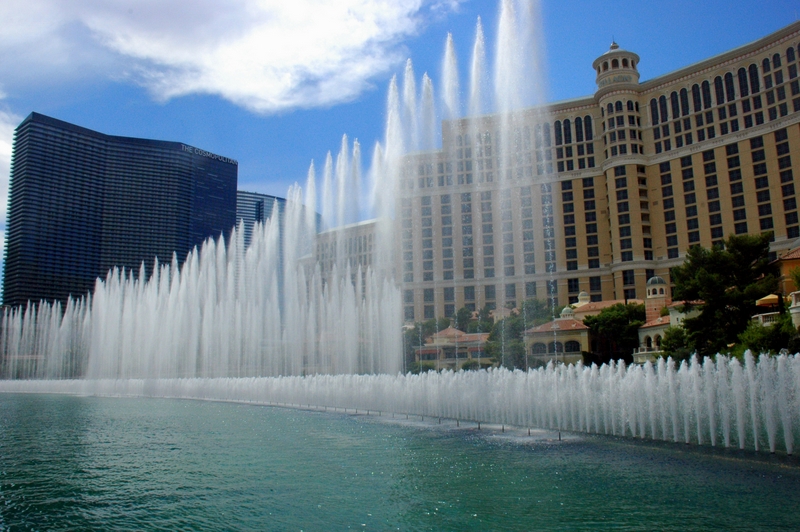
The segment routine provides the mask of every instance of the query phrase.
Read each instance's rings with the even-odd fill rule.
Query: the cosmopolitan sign
[[[601,80],[597,86],[602,87],[612,83],[616,83],[631,82],[633,77],[630,75],[617,75],[612,77]]]
[[[223,162],[238,166],[238,161],[233,159],[215,154],[204,150],[183,144],[182,145],[182,150],[186,152],[196,154],[201,156],[206,157]]]

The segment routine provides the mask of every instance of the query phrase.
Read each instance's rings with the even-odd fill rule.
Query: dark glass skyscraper
[[[283,224],[282,218],[284,214],[286,206],[286,199],[259,193],[243,191],[238,191],[236,210],[237,225],[243,221],[244,242],[246,246],[250,246],[254,223],[263,223],[275,214],[281,218],[280,223]]]
[[[29,300],[65,301],[69,296],[82,296],[92,289],[95,279],[104,276],[113,266],[137,270],[144,261],[149,273],[155,258],[162,262],[171,261],[174,252],[182,262],[188,252],[207,238],[229,233],[236,221],[237,161],[180,143],[113,136],[100,133],[32,112],[16,129],[12,159],[2,301],[8,305],[24,304]]]

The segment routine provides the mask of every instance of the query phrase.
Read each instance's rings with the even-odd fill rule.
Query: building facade
[[[503,115],[473,117],[443,123],[443,150],[409,155],[403,167],[397,210],[399,247],[397,267],[402,283],[405,319],[410,322],[451,315],[459,308],[514,307],[527,298],[551,299],[559,305],[576,302],[580,292],[587,292],[592,302],[643,298],[647,280],[658,274],[669,282],[669,268],[681,264],[690,246],[712,246],[730,235],[773,233],[772,252],[778,254],[791,248],[800,235],[796,190],[800,159],[800,23],[795,23],[755,42],[646,82],[639,82],[638,55],[614,45],[592,63],[598,88],[594,95]]]
[[[282,226],[286,205],[286,199],[265,194],[243,191],[239,190],[236,195],[236,225],[243,224],[244,242],[247,248],[251,242],[254,224],[259,223],[263,223],[277,213]]]
[[[12,157],[3,285],[3,302],[10,306],[43,300],[65,302],[68,298],[86,295],[93,287],[96,277],[104,277],[113,266],[136,270],[144,263],[149,272],[156,258],[162,263],[171,261],[174,252],[182,262],[189,251],[207,238],[229,233],[236,220],[236,193],[238,166],[236,161],[182,143],[110,136],[32,112],[16,129]]]
[[[373,268],[373,260],[375,253],[375,240],[377,221],[372,219],[324,231],[317,234],[315,244],[315,263],[319,268],[321,276],[326,283],[331,281],[335,278],[335,274],[342,275],[349,269],[352,283],[354,283],[358,271],[361,271],[363,284],[368,268]]]

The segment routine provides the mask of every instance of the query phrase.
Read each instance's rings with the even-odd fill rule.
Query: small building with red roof
[[[486,355],[485,346],[490,333],[466,333],[451,326],[430,336],[422,346],[415,348],[415,360],[420,363],[434,363],[437,370],[451,369],[455,370],[460,369],[467,362],[477,363],[482,367],[487,367],[493,364],[492,358]]]
[[[524,340],[529,366],[534,367],[546,364],[551,361],[570,363],[576,363],[582,360],[582,352],[588,352],[590,348],[589,328],[580,320],[575,318],[575,311],[568,306],[563,309],[559,318],[536,327],[524,331]]]

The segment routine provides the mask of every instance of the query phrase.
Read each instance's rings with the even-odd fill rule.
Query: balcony
[[[661,354],[662,350],[657,345],[652,347],[640,347],[634,350],[633,355],[633,360],[635,364],[643,364],[648,361],[651,362],[655,362],[656,358]]]
[[[773,324],[779,321],[780,313],[778,312],[772,312],[752,316],[751,320],[763,326],[768,326]]]

